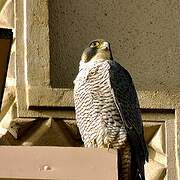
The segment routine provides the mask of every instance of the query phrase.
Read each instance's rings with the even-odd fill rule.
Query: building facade
[[[1,137],[0,142],[3,145],[22,145],[31,146],[35,145],[58,146],[81,146],[82,144],[75,121],[73,94],[73,81],[78,71],[78,65],[82,50],[90,40],[98,38],[108,39],[111,43],[114,56],[120,64],[130,71],[138,92],[144,125],[145,131],[145,136],[150,154],[150,160],[146,167],[146,175],[148,180],[161,179],[179,179],[180,137],[180,59],[180,23],[179,19],[180,15],[180,4],[176,1],[156,0],[148,1],[99,1],[82,0],[76,1],[68,0],[2,0],[0,3],[0,26],[4,27],[13,28],[14,36],[14,42],[12,46],[11,55],[6,84],[6,88],[3,103],[2,111],[0,115],[1,120],[0,125],[0,133]]]

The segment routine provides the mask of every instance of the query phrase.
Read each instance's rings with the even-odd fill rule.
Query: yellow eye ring
[[[97,41],[93,42],[90,44],[90,47],[97,47],[101,44]]]

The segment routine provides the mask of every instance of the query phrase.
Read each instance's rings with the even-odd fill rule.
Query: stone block
[[[67,148],[59,147],[11,147],[2,147],[1,145],[0,150],[1,157],[0,170],[0,178],[15,179],[42,179],[46,180],[65,179],[72,180],[76,179],[81,180],[117,180],[118,176],[117,171],[117,153],[115,150],[99,149],[83,148],[79,148],[65,147]]]
[[[2,8],[0,10],[0,27],[11,28],[15,27],[14,26],[14,0],[6,0],[6,3],[5,1],[3,5],[3,3],[1,4]]]

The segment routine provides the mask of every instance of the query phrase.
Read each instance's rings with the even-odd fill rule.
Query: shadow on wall
[[[122,1],[104,0],[100,1],[96,0],[92,1],[88,0],[80,0],[76,1],[70,0],[53,1],[49,1],[49,17],[50,39],[51,65],[51,83],[52,87],[73,88],[73,81],[78,71],[78,66],[82,51],[90,40],[98,38],[104,38],[111,42],[112,49],[114,56],[117,60],[121,64],[130,71],[136,85],[139,90],[160,89],[166,90],[171,89],[180,89],[180,83],[179,79],[180,75],[180,60],[180,35],[178,32],[180,25],[178,20],[180,15],[180,6],[177,6],[178,11],[173,7],[177,5],[164,0],[156,1]]]

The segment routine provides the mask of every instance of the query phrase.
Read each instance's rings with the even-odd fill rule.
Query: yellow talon
[[[96,139],[93,139],[91,142],[91,143],[93,146],[94,149],[97,145]]]
[[[108,152],[110,148],[110,145],[112,144],[108,143]]]

